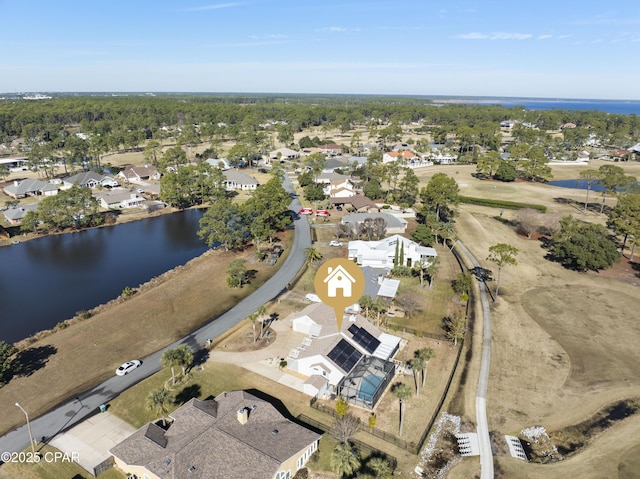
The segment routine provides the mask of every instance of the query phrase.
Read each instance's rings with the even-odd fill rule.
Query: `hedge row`
[[[480,198],[462,196],[458,196],[461,203],[471,204],[506,209],[520,209],[529,208],[537,210],[543,213],[546,213],[547,207],[543,205],[522,203],[496,199]]]

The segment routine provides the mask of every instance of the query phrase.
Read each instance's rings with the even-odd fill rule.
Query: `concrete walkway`
[[[494,470],[493,455],[490,440],[486,410],[486,399],[489,376],[491,348],[491,320],[490,309],[486,285],[484,282],[480,282],[480,299],[482,304],[483,314],[483,331],[481,363],[476,398],[477,433],[480,452],[481,474],[481,479],[494,479]],[[475,257],[460,240],[456,244],[469,259],[475,268],[480,267],[480,265]]]
[[[290,350],[299,346],[307,335],[293,331],[289,320],[278,320],[270,324],[276,335],[275,340],[268,346],[255,351],[229,352],[218,350],[211,351],[208,360],[213,362],[235,364],[277,382],[302,392],[305,381],[280,369],[279,364],[282,359],[286,360]]]

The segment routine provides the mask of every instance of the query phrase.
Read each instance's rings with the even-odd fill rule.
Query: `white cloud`
[[[498,32],[494,32],[490,34],[477,32],[473,32],[466,34],[461,34],[453,36],[453,38],[461,39],[466,40],[524,40],[529,39],[533,37],[533,35],[529,33],[520,33]]]
[[[220,9],[231,8],[241,6],[247,4],[243,2],[237,2],[235,3],[224,3],[205,5],[196,7],[184,8],[183,11],[193,12],[204,11],[216,10]]]
[[[553,35],[547,34],[542,34],[537,37],[538,40],[544,40],[549,39],[553,37]]]
[[[263,35],[249,35],[248,39],[249,38],[253,40],[258,40],[262,39],[271,40],[277,40],[284,39],[288,38],[288,35],[282,34],[265,34]]]
[[[329,27],[328,27],[317,30],[317,31],[332,32],[346,32],[347,30],[348,29],[344,27],[333,26]]]
[[[488,39],[491,37],[488,35],[483,33],[475,32],[470,32],[472,33],[455,35],[453,38],[468,40]]]

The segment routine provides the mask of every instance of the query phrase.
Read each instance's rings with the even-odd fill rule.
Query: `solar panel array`
[[[371,354],[377,349],[380,344],[380,341],[363,328],[361,328],[354,324],[349,327],[347,330],[353,334],[353,339],[356,343],[362,347],[370,354]]]
[[[328,353],[328,358],[332,360],[336,365],[346,372],[350,372],[363,355],[344,339],[343,339]]]

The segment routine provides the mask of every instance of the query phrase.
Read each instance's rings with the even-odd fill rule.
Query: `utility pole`
[[[35,447],[33,439],[31,430],[30,425],[29,417],[25,409],[17,402],[14,404],[25,414],[28,431],[33,455],[34,458],[35,456]]]

